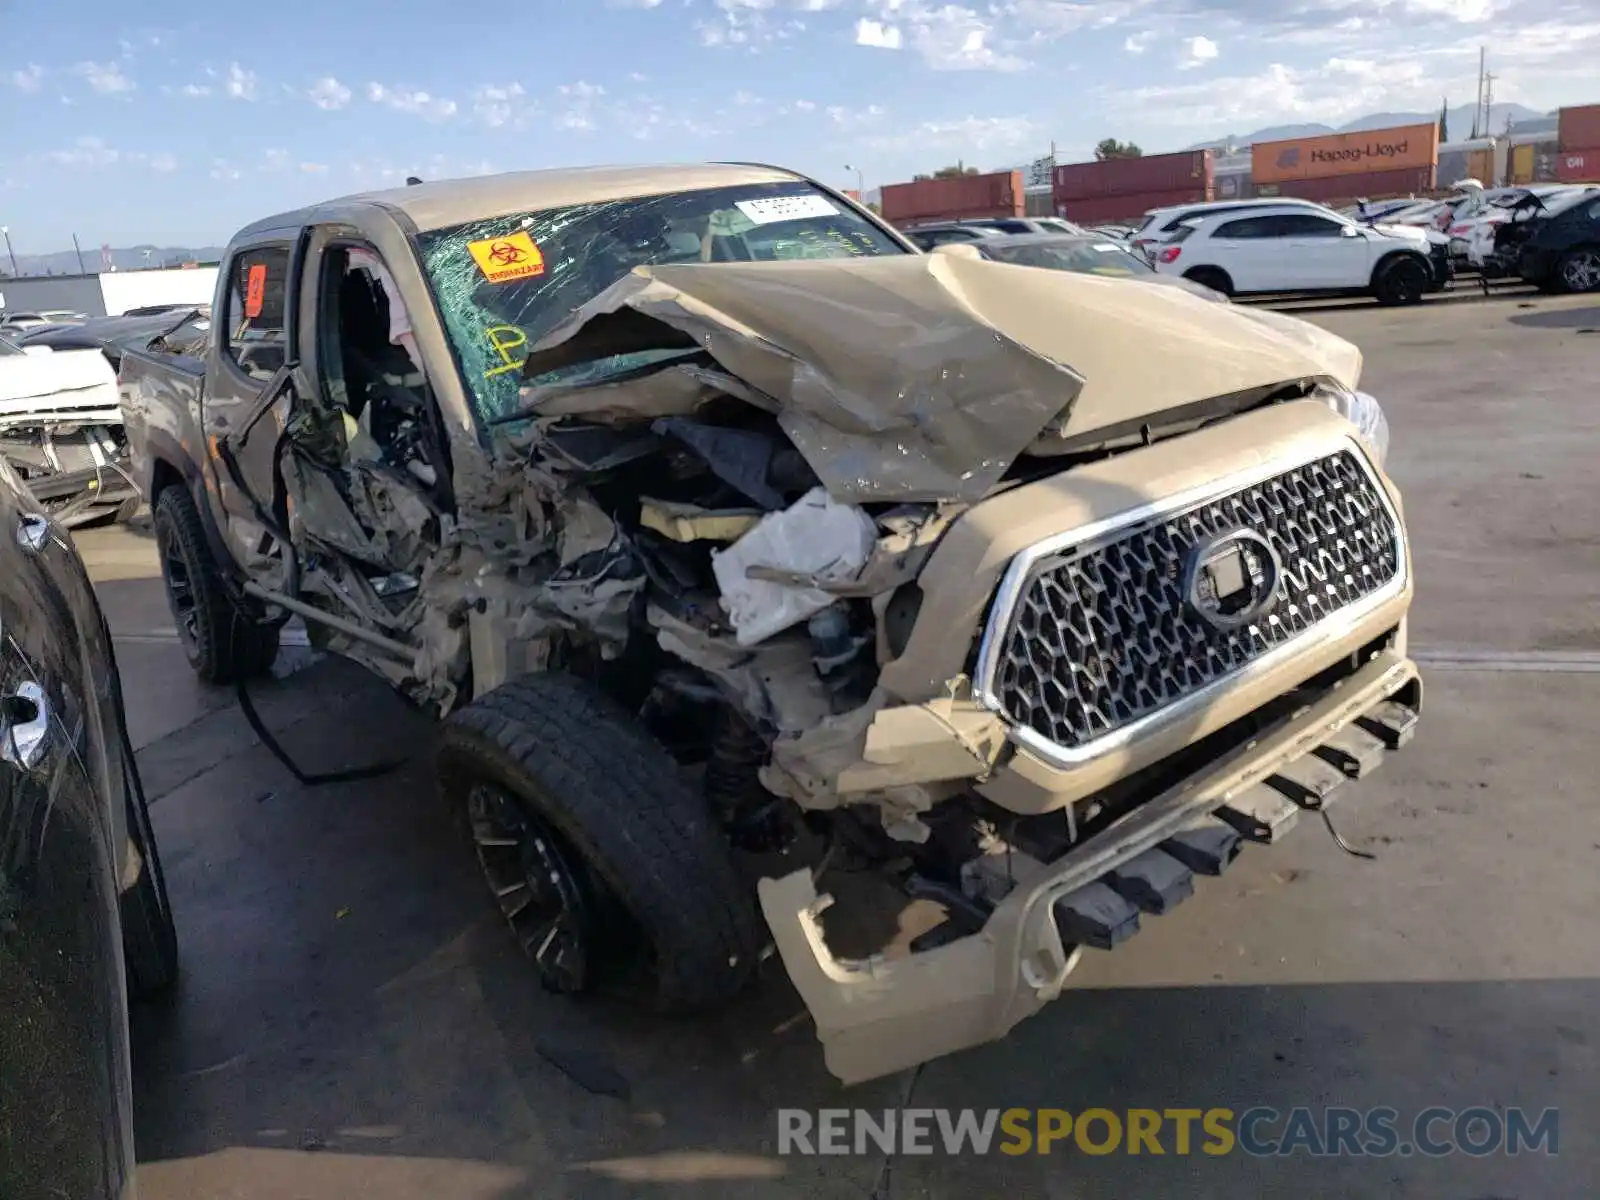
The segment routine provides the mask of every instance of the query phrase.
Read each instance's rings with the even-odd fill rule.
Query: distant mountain
[[[1382,112],[1367,115],[1337,127],[1316,123],[1271,126],[1243,135],[1233,135],[1196,144],[1186,149],[1221,148],[1231,145],[1240,149],[1256,143],[1350,132],[1357,132],[1436,121],[1439,113],[1435,112]],[[1508,122],[1519,123],[1546,119],[1548,114],[1514,103],[1492,105],[1488,130],[1480,130],[1480,134],[1504,133]],[[1473,106],[1461,105],[1447,110],[1448,133],[1452,141],[1465,140],[1472,132]]]
[[[127,248],[111,249],[111,262],[118,271],[136,270],[147,267],[178,266],[185,262],[216,262],[225,250],[220,246],[182,247],[159,247],[152,245],[140,245]],[[68,250],[42,254],[16,254],[18,272],[24,276],[45,275],[75,275],[81,272],[98,273],[103,270],[101,249],[97,246],[84,245],[82,252],[82,266],[76,251]],[[0,272],[10,274],[11,266],[9,260],[0,258]]]

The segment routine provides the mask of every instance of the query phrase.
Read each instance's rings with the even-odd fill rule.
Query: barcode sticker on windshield
[[[836,216],[840,211],[826,197],[811,194],[773,197],[735,202],[735,207],[756,225],[818,217]]]

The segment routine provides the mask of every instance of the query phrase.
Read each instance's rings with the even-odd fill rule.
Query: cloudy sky
[[[76,231],[85,245],[222,241],[238,223],[309,200],[401,181],[408,172],[430,177],[574,163],[707,158],[773,160],[850,187],[860,167],[870,188],[960,159],[989,168],[1045,154],[1054,138],[1062,160],[1085,157],[1100,137],[1133,138],[1149,152],[1287,121],[1339,122],[1379,109],[1429,110],[1472,100],[1479,44],[1489,46],[1497,98],[1539,108],[1600,100],[1600,3],[1595,0],[1035,0],[531,0],[499,10],[407,0],[283,0],[259,9],[81,0],[66,10],[34,0],[12,0],[0,10],[0,219],[21,252],[61,250]]]

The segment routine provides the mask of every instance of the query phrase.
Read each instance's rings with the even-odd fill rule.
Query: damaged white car
[[[1229,866],[1243,841],[1272,842],[1411,737],[1422,695],[1404,630],[1414,582],[1398,494],[1382,469],[1389,433],[1352,345],[1301,322],[1124,281],[920,252],[865,210],[816,182],[773,167],[723,165],[520,173],[346,198],[256,223],[234,238],[221,274],[207,362],[131,351],[122,370],[138,478],[153,506],[169,600],[193,665],[207,680],[241,680],[271,664],[282,620],[301,615],[317,644],[359,660],[445,719],[438,779],[469,833],[495,902],[548,985],[569,992],[620,985],[664,1008],[694,1009],[733,998],[774,944],[841,1079],[862,1080],[999,1036],[1058,994],[1085,948],[1111,948]]]
[[[24,348],[0,337],[0,457],[5,458],[44,508],[67,528],[128,514],[137,504],[137,490],[127,469],[127,457],[115,374],[98,349],[56,351],[44,346]]]

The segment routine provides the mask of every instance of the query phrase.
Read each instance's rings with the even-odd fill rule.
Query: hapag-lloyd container
[[[1600,104],[1561,108],[1558,114],[1558,148],[1564,152],[1581,152],[1594,147],[1600,147]]]
[[[1138,193],[1116,196],[1089,197],[1057,202],[1057,214],[1079,224],[1097,224],[1128,221],[1141,222],[1145,213],[1152,209],[1184,204],[1207,202],[1214,198],[1211,187],[1192,187],[1187,189]]]
[[[1057,165],[1053,178],[1053,194],[1058,204],[1104,196],[1119,196],[1156,192],[1172,192],[1209,187],[1213,184],[1214,161],[1210,149],[1169,154]]]
[[[1255,191],[1258,198],[1285,197],[1300,198],[1332,205],[1364,198],[1374,200],[1414,195],[1421,197],[1435,188],[1435,169],[1431,164],[1423,167],[1361,173],[1314,179],[1301,179],[1263,184],[1257,181]]]
[[[1020,170],[886,185],[881,189],[881,212],[886,221],[897,225],[911,222],[982,217],[1014,217],[1023,215],[1026,201]]]
[[[1256,185],[1277,184],[1346,175],[1396,171],[1408,168],[1434,168],[1438,162],[1438,123],[1429,123],[1369,131],[1258,143],[1252,147],[1252,178]]]

